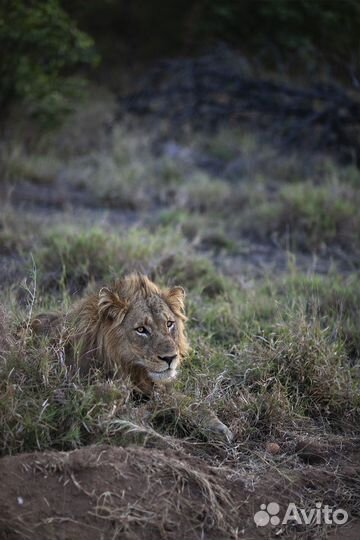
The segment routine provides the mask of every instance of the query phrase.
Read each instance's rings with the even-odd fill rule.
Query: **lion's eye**
[[[143,335],[147,335],[148,333],[147,329],[145,327],[141,326],[135,329],[137,333]]]
[[[169,321],[171,320],[167,321],[167,326],[169,329],[173,327],[175,323],[174,321]]]

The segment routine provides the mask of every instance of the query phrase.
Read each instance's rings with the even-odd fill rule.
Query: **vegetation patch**
[[[26,180],[38,184],[51,184],[54,180],[60,168],[60,163],[57,158],[48,154],[44,155],[26,155],[20,147],[11,148],[11,153],[4,161],[4,174],[3,179],[13,183]]]
[[[11,254],[25,254],[25,253],[35,241],[37,223],[28,214],[23,214],[20,220],[18,213],[9,205],[5,205],[0,206],[0,253]]]
[[[35,290],[28,306],[9,313],[3,320],[1,363],[3,454],[49,448],[68,449],[105,441],[114,444],[128,444],[125,426],[136,425],[136,440],[138,444],[155,437],[158,428],[165,437],[204,439],[202,428],[193,424],[191,408],[206,401],[244,442],[252,447],[262,445],[272,436],[287,449],[287,436],[305,425],[320,437],[326,424],[327,434],[359,430],[359,380],[357,363],[358,347],[357,327],[348,325],[351,319],[355,324],[360,284],[356,275],[347,278],[311,276],[296,273],[276,280],[264,281],[255,288],[243,289],[218,273],[207,259],[178,258],[168,254],[154,269],[154,277],[159,275],[164,283],[186,283],[188,292],[187,311],[192,351],[184,363],[176,387],[179,394],[159,396],[156,401],[144,402],[133,396],[130,383],[123,380],[105,381],[100,370],[91,379],[68,373],[64,363],[63,343],[44,338],[34,338],[28,325],[30,314],[41,311],[42,307],[59,309],[59,299],[41,296]],[[117,276],[126,271],[129,256],[135,248],[139,259],[149,264],[167,251],[174,237],[160,237],[152,245],[142,231],[131,231],[121,240],[96,229],[79,236],[58,231],[49,236],[51,243],[45,246],[38,265],[38,274],[58,266],[69,271],[57,277],[63,285],[60,303],[65,311],[69,301],[67,291],[71,290],[72,280],[96,280],[106,284],[118,268]],[[209,457],[214,443],[209,440]],[[95,264],[102,252],[101,265]],[[244,460],[241,451],[236,460]]]
[[[243,219],[243,230],[254,233],[262,239],[277,238],[286,244],[292,249],[300,249],[308,251],[324,249],[329,246],[336,246],[344,250],[351,249],[359,251],[358,233],[360,222],[360,214],[358,210],[359,193],[346,186],[335,185],[315,186],[309,183],[301,183],[282,187],[274,196],[263,202],[256,208],[250,209]]]
[[[358,423],[359,403],[359,381],[349,362],[341,340],[335,339],[327,328],[322,328],[318,320],[308,320],[303,315],[275,327],[269,338],[261,337],[247,353],[250,367],[248,382],[253,381],[255,387],[259,385],[262,392],[264,388],[270,389],[273,384],[278,385],[283,389],[283,393],[291,403],[292,408],[300,413],[322,421],[333,420],[343,427],[352,425],[354,421]]]
[[[57,288],[61,284],[66,287],[81,289],[92,281],[109,281],[128,271],[145,269],[150,270],[164,254],[171,254],[174,250],[184,246],[184,241],[177,233],[167,229],[159,229],[157,235],[151,235],[147,230],[134,228],[128,231],[120,230],[116,232],[99,227],[90,228],[86,231],[72,227],[56,227],[45,236],[42,244],[34,255],[36,264],[44,282],[49,286],[49,279]]]

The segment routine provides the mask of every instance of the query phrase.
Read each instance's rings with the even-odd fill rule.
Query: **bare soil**
[[[211,467],[201,460],[177,451],[132,447],[90,446],[69,452],[55,452],[35,453],[5,457],[0,460],[0,475],[2,483],[0,494],[0,506],[1,540],[77,540],[84,538],[91,540],[126,538],[133,539],[220,539],[241,538],[252,539],[277,537],[286,538],[313,538],[326,537],[334,540],[358,538],[360,521],[350,519],[346,525],[336,528],[328,527],[326,536],[320,536],[320,530],[309,526],[304,530],[298,525],[256,527],[253,517],[262,504],[275,500],[283,509],[290,501],[301,506],[301,492],[311,494],[312,489],[323,486],[330,495],[336,495],[338,485],[342,482],[359,482],[360,456],[353,456],[352,464],[345,458],[336,471],[329,471],[325,465],[319,467],[308,465],[298,471],[282,469],[267,472],[264,477],[255,479],[248,473],[224,467]]]

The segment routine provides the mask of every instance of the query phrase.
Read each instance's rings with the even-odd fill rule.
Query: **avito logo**
[[[317,502],[314,508],[307,509],[297,507],[295,503],[289,503],[282,520],[279,515],[281,511],[279,503],[274,502],[260,505],[260,510],[255,513],[254,518],[255,524],[259,527],[263,527],[269,524],[273,526],[282,525],[292,522],[305,525],[316,524],[329,524],[344,525],[348,520],[348,513],[343,509],[334,509],[327,505],[322,506],[322,502]]]

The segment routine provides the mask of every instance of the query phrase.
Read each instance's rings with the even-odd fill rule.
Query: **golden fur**
[[[89,295],[76,304],[67,316],[65,326],[69,328],[66,339],[67,344],[66,351],[67,363],[76,365],[82,373],[86,373],[93,367],[102,369],[109,374],[129,375],[134,384],[144,392],[149,392],[155,383],[165,383],[174,379],[179,365],[188,348],[184,326],[186,319],[184,311],[185,292],[180,286],[162,290],[145,276],[138,274],[132,274],[114,283],[112,287],[102,289],[96,294]],[[33,322],[34,331],[45,331],[53,333],[54,327],[60,328],[61,320],[57,315],[39,315]],[[143,334],[137,329],[144,330]]]

